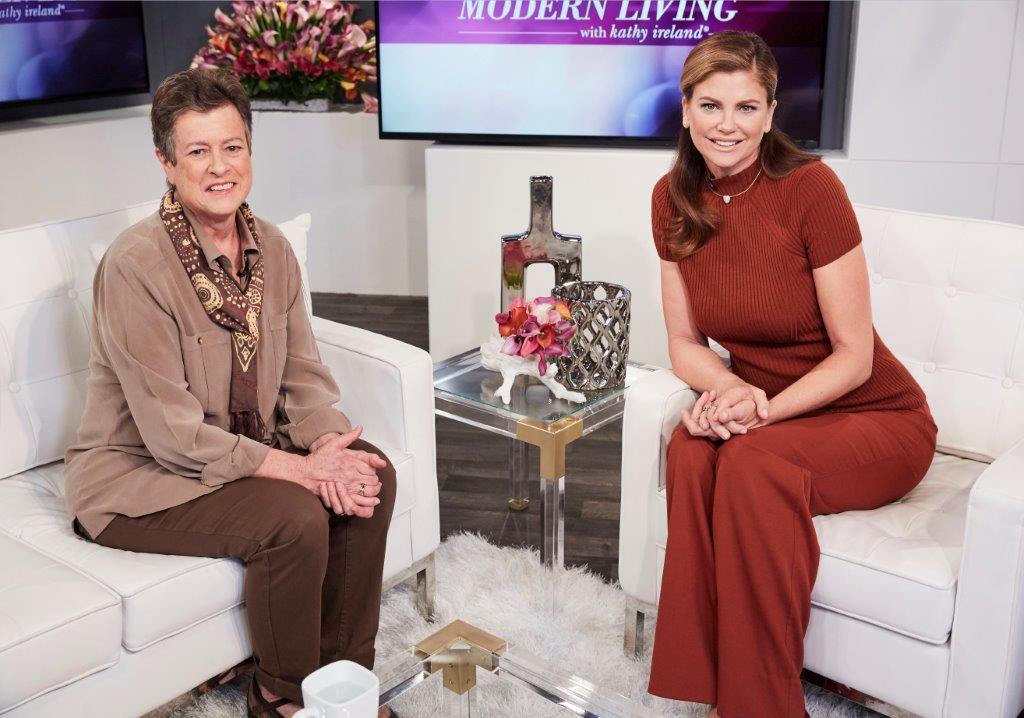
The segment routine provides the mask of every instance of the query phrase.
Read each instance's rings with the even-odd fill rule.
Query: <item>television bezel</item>
[[[822,62],[821,116],[818,141],[796,141],[804,149],[820,150],[841,149],[843,142],[852,44],[856,2],[840,2],[829,0],[827,10],[825,44]],[[678,138],[623,137],[619,136],[528,135],[509,134],[406,132],[387,131],[383,129],[384,103],[380,90],[383,85],[383,69],[380,59],[380,38],[379,1],[374,6],[374,18],[378,41],[378,137],[382,140],[405,140],[434,141],[442,144],[534,146],[539,147],[593,147],[662,149],[675,147]]]

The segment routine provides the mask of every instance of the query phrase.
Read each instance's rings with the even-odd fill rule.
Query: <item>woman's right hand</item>
[[[349,432],[331,438],[306,457],[308,478],[312,483],[311,487],[327,507],[339,514],[354,515],[365,518],[372,516],[374,507],[381,502],[377,497],[382,487],[376,470],[388,466],[382,458],[372,453],[347,448],[358,439],[362,432],[362,427],[356,427]]]
[[[747,430],[745,426],[735,421],[728,421],[723,424],[711,421],[704,415],[711,412],[717,395],[717,391],[713,389],[703,392],[689,412],[684,411],[682,416],[683,424],[692,436],[726,440],[735,434],[745,434]]]

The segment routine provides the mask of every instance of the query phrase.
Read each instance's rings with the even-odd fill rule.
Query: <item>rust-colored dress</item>
[[[668,534],[649,692],[674,699],[717,704],[723,717],[798,717],[806,715],[800,676],[803,663],[803,640],[810,614],[810,596],[821,555],[811,517],[819,514],[875,508],[901,498],[920,482],[934,457],[936,429],[922,389],[874,332],[873,373],[865,383],[815,411],[721,441],[692,437],[681,423],[670,440],[667,461]],[[732,372],[773,397],[810,371],[833,351],[816,297],[812,270],[838,259],[860,243],[859,227],[844,187],[830,168],[815,160],[780,179],[757,177],[759,164],[714,183],[719,194],[740,193],[727,205],[711,191],[703,193],[722,218],[717,232],[700,251],[678,262],[698,329],[731,352]],[[658,255],[669,260],[663,239],[673,211],[665,176],[654,186],[651,221]]]

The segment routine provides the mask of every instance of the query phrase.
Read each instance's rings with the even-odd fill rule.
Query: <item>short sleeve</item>
[[[667,233],[672,214],[671,209],[672,205],[668,190],[668,175],[664,175],[656,184],[652,192],[651,220],[652,224],[652,232],[654,243],[658,256],[664,261],[674,261],[668,249],[665,237]]]
[[[798,180],[796,203],[800,213],[799,223],[801,239],[812,269],[824,266],[839,258],[861,243],[861,234],[855,213],[844,186],[834,171],[823,162],[814,161],[802,173]]]

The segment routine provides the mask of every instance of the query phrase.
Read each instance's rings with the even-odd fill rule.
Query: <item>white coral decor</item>
[[[518,374],[537,378],[552,391],[555,397],[577,403],[586,402],[586,397],[581,393],[568,390],[555,380],[558,370],[555,362],[548,362],[545,376],[538,374],[538,356],[523,357],[504,354],[501,350],[504,339],[498,336],[493,336],[480,346],[481,359],[484,367],[502,373],[503,383],[495,393],[506,405],[511,403],[511,389]]]

